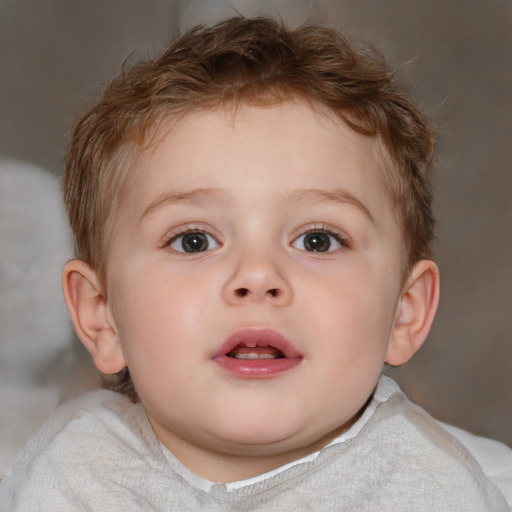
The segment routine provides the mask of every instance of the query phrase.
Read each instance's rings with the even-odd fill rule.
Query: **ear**
[[[395,320],[385,361],[389,364],[395,366],[402,365],[412,357],[422,345],[429,332],[438,306],[440,289],[440,280],[438,266],[432,260],[423,260],[416,263],[412,269],[405,283],[395,316]]]
[[[102,373],[109,374],[115,373],[126,367],[126,363],[122,350],[116,327],[105,296],[96,273],[92,267],[83,261],[75,259],[70,261],[65,265],[62,278],[64,295],[68,310],[78,336],[91,354],[96,366]]]

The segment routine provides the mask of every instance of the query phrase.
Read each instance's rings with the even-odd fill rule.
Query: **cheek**
[[[384,274],[377,276],[371,270],[357,271],[347,267],[332,277],[315,286],[313,282],[305,282],[305,289],[310,291],[303,303],[304,317],[312,319],[311,335],[317,332],[327,350],[341,358],[367,358],[375,354],[378,359],[385,353],[393,322],[396,298],[394,289],[390,287]]]
[[[113,305],[114,314],[123,350],[131,372],[164,370],[166,365],[172,364],[176,371],[183,373],[187,367],[187,355],[193,347],[201,326],[208,322],[210,304],[215,304],[203,279],[176,271],[167,266],[154,264],[144,271],[134,268],[128,273],[131,277],[125,277],[116,281],[124,284],[113,293],[117,299]],[[179,366],[174,362],[179,360]]]
[[[145,302],[141,301],[137,307],[127,309],[123,328],[120,332],[121,346],[133,381],[139,395],[144,403],[151,403],[154,398],[167,396],[170,390],[179,390],[185,381],[188,375],[192,375],[190,352],[186,337],[189,330],[186,320],[177,308],[179,302],[172,303],[165,301],[160,302],[153,300]]]

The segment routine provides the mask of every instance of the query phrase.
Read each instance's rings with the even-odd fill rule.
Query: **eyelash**
[[[203,234],[212,239],[220,246],[222,245],[218,237],[210,233],[208,229],[203,226],[195,225],[187,225],[176,228],[168,235],[165,238],[162,242],[162,248],[171,248],[172,244],[188,234],[199,233]],[[175,249],[175,252],[182,253],[180,252],[186,253],[186,251],[180,251]]]
[[[176,253],[195,254],[208,250],[212,250],[210,246],[212,240],[219,247],[223,245],[218,239],[219,237],[212,235],[204,226],[194,225],[187,225],[176,229],[165,238],[162,244],[162,248],[172,248],[173,244],[186,235],[195,233],[204,235],[208,243],[208,247],[202,250],[192,251],[188,251],[182,246],[184,250],[174,249]],[[336,241],[340,246],[340,248],[346,248],[350,247],[349,240],[340,233],[324,225],[313,225],[295,235],[290,245],[298,248],[295,244],[303,237],[309,234],[319,233],[327,235]],[[326,250],[314,250],[298,249],[307,252],[318,252],[316,253],[332,252],[330,243]]]
[[[294,236],[292,241],[292,247],[294,243],[302,237],[310,233],[320,233],[325,234],[331,237],[343,248],[350,248],[351,246],[349,239],[345,236],[331,228],[322,224],[320,225],[314,225],[305,229],[304,229]],[[331,251],[324,251],[327,252],[333,252]]]

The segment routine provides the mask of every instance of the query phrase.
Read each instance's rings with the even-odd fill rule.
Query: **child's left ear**
[[[421,260],[414,265],[404,285],[401,298],[398,304],[394,325],[385,361],[389,364],[395,366],[402,365],[412,357],[424,342],[430,330],[438,306],[440,289],[440,277],[437,265],[432,260]]]

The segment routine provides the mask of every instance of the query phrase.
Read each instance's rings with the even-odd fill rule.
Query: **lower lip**
[[[251,379],[263,379],[279,375],[289,371],[301,363],[303,357],[290,357],[271,359],[240,359],[229,357],[225,355],[221,355],[213,358],[216,365],[226,372],[237,377]]]

